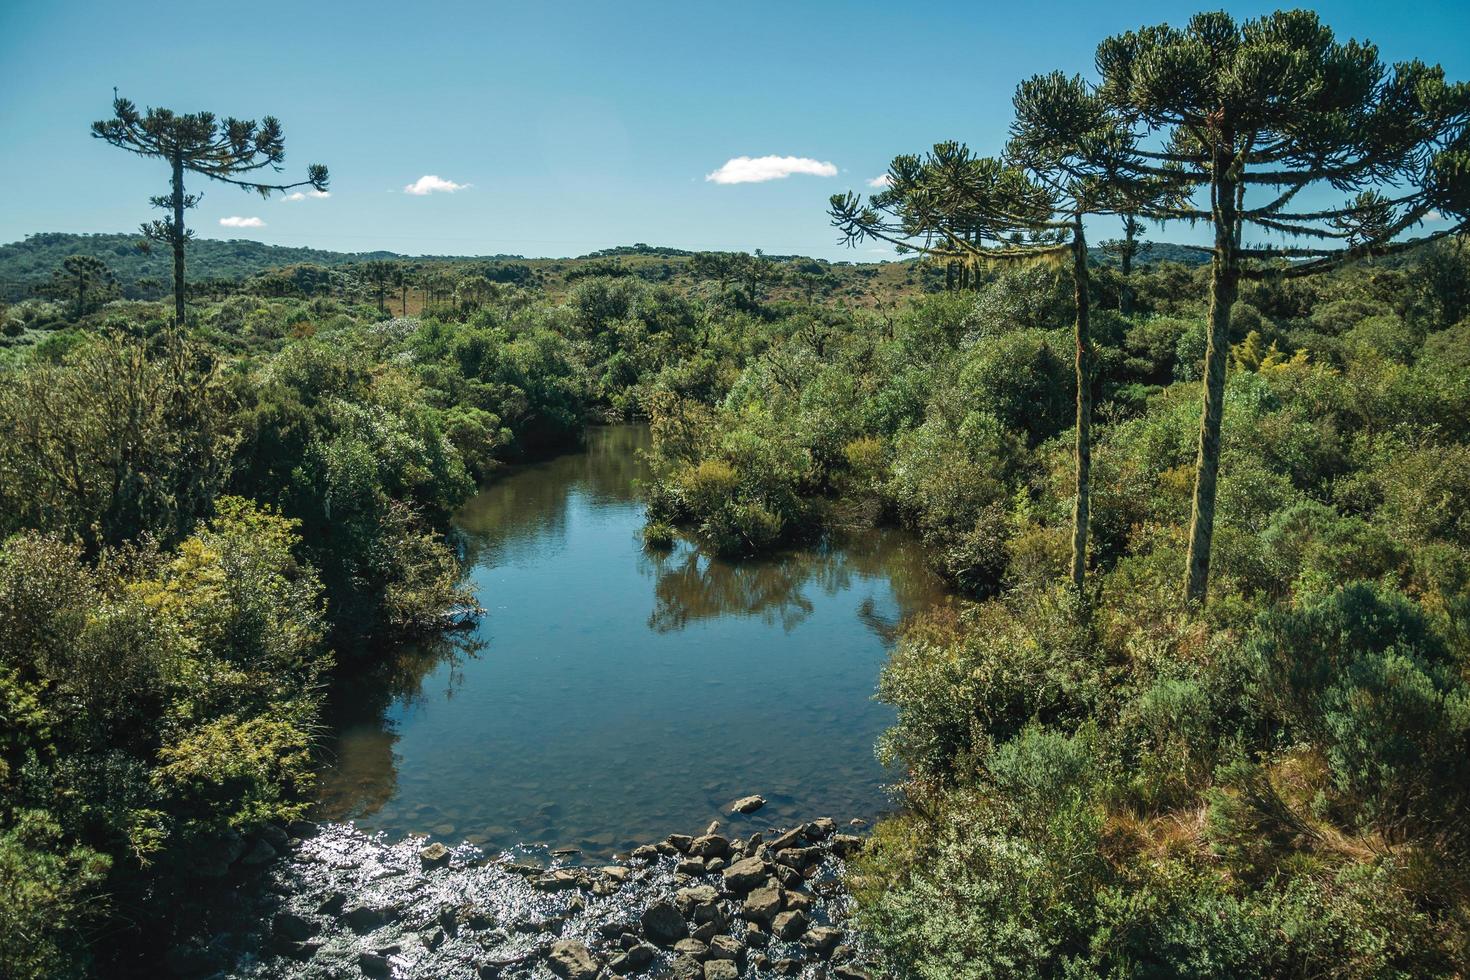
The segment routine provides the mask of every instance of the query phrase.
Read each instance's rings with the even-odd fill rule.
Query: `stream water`
[[[894,780],[874,758],[874,739],[892,721],[892,709],[873,700],[878,674],[898,623],[941,598],[941,586],[924,567],[917,543],[897,531],[877,530],[834,536],[822,544],[766,560],[726,563],[683,541],[667,554],[644,551],[638,535],[644,518],[635,483],[646,475],[639,453],[649,439],[643,426],[593,428],[582,451],[510,469],[480,490],[455,519],[469,557],[469,584],[487,613],[473,632],[404,653],[390,669],[333,692],[336,736],[320,785],[320,816],[393,836],[414,833],[493,850],[524,843],[579,848],[586,859],[599,859],[675,832],[697,832],[737,797],[758,793],[768,800],[751,825],[790,825],[820,815],[869,818],[887,806],[884,784]]]

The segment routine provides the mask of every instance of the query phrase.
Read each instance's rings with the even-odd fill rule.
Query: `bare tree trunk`
[[[185,251],[184,218],[185,201],[183,179],[183,163],[182,154],[176,150],[172,160],[173,171],[172,184],[173,227],[171,236],[174,264],[175,327],[178,332],[183,329],[185,317]]]
[[[1080,214],[1075,217],[1073,228],[1074,290],[1075,300],[1076,386],[1075,500],[1074,504],[1071,578],[1074,586],[1080,592],[1084,586],[1090,515],[1090,468],[1091,462],[1090,439],[1092,348],[1090,339],[1089,278],[1086,243]]]
[[[1233,167],[1233,140],[1221,140],[1215,152],[1212,175],[1212,205],[1215,234],[1207,347],[1204,369],[1202,414],[1189,538],[1185,596],[1188,603],[1203,604],[1207,596],[1220,452],[1220,438],[1229,341],[1230,314],[1238,293],[1239,273],[1236,245],[1239,230],[1237,226],[1237,185]]]

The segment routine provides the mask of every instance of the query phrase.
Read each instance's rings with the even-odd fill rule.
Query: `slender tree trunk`
[[[1132,298],[1131,274],[1137,231],[1133,215],[1125,215],[1125,236],[1124,245],[1121,256],[1121,273],[1123,282],[1120,290],[1119,303],[1120,312],[1126,315],[1131,312]]]
[[[182,154],[176,150],[173,156],[172,194],[173,224],[171,239],[174,263],[175,325],[176,332],[183,329],[185,317],[185,260],[183,163]]]
[[[1090,339],[1089,278],[1086,243],[1080,214],[1074,218],[1073,233],[1074,287],[1075,301],[1076,387],[1075,500],[1074,505],[1071,577],[1074,586],[1080,592],[1084,585],[1090,517],[1090,438],[1092,347]]]
[[[1202,414],[1190,528],[1185,599],[1192,604],[1204,604],[1207,594],[1220,454],[1220,437],[1228,351],[1231,310],[1238,294],[1239,274],[1237,251],[1237,182],[1233,170],[1233,140],[1222,139],[1215,150],[1212,173],[1212,206],[1215,235],[1206,357],[1204,368]]]

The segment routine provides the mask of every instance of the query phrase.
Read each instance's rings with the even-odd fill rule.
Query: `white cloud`
[[[705,177],[706,181],[724,184],[759,182],[785,178],[793,174],[806,174],[825,177],[835,176],[839,169],[831,162],[819,161],[811,158],[769,155],[755,158],[743,156],[733,158]]]
[[[889,174],[886,172],[867,181],[867,185],[872,188],[885,189],[892,185],[892,180]]]
[[[452,193],[472,186],[468,184],[462,184],[434,175],[426,175],[421,177],[416,181],[404,187],[404,193],[416,196],[424,196],[436,192]]]
[[[297,191],[286,195],[281,200],[288,202],[292,202],[301,201],[310,198],[319,199],[328,198],[331,196],[330,192],[313,189],[306,192]]]
[[[1443,214],[1437,210],[1431,210],[1424,215],[1426,221],[1437,221],[1444,220]]]
[[[261,228],[265,227],[265,223],[260,217],[251,217],[231,216],[218,219],[221,226],[235,228]]]

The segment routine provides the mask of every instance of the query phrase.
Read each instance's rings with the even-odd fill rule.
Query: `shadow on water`
[[[594,858],[707,823],[734,797],[759,791],[771,802],[749,823],[769,826],[826,814],[868,817],[886,805],[882,785],[891,780],[872,757],[873,740],[891,720],[891,710],[871,699],[879,670],[901,620],[942,598],[913,540],[889,529],[853,532],[767,560],[727,563],[683,541],[668,553],[645,553],[638,541],[643,518],[635,483],[647,474],[639,455],[649,439],[643,426],[592,429],[584,451],[510,469],[482,489],[457,516],[471,587],[488,613],[475,632],[400,651],[382,669],[333,691],[335,737],[320,782],[320,814],[391,834],[420,833],[497,848],[519,843],[575,846]]]

